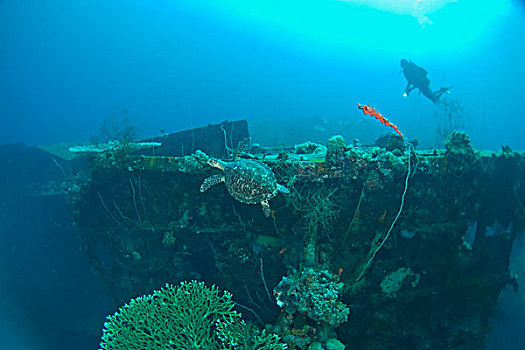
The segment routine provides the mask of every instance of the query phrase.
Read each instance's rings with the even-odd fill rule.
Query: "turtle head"
[[[222,163],[219,159],[213,158],[209,158],[207,162],[207,163],[209,166],[218,168],[222,170],[224,170],[224,166],[223,161]]]

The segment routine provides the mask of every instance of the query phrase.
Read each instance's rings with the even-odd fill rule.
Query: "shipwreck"
[[[289,349],[339,348],[364,349],[482,349],[490,329],[490,318],[496,310],[499,293],[506,287],[518,288],[517,278],[509,268],[509,256],[516,236],[525,229],[525,155],[504,146],[500,151],[474,150],[464,133],[454,132],[447,140],[445,149],[417,150],[398,134],[391,134],[381,146],[347,142],[341,135],[330,138],[325,145],[310,143],[289,147],[265,148],[254,144],[239,151],[238,144],[249,137],[246,120],[214,125],[135,143],[126,141],[70,149],[89,163],[89,172],[75,178],[76,186],[67,186],[77,233],[92,269],[116,300],[122,303],[171,283],[194,280],[204,281],[230,292],[244,318],[279,336]],[[227,186],[219,184],[201,192],[201,185],[208,176],[223,181],[221,170],[208,166],[211,158],[233,163],[235,157],[268,167],[278,183],[289,191],[269,196],[267,215],[256,205],[232,197]],[[242,183],[244,192],[250,185]]]

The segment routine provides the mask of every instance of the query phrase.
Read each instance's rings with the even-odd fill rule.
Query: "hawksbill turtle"
[[[212,158],[207,161],[208,165],[221,169],[225,173],[211,176],[205,179],[200,188],[201,193],[215,185],[224,182],[229,193],[237,200],[243,203],[250,204],[261,204],[265,216],[269,217],[271,212],[268,200],[280,193],[289,193],[288,189],[278,183],[272,170],[265,164],[259,161],[248,159],[239,159],[227,162]]]

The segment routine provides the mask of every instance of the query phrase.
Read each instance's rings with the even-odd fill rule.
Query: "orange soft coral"
[[[372,107],[368,105],[362,105],[358,103],[358,108],[362,110],[365,115],[369,115],[374,117],[379,120],[382,124],[386,126],[391,127],[402,137],[404,137],[404,136],[399,130],[397,126],[393,124]]]

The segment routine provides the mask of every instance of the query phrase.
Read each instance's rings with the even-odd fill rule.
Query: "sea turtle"
[[[207,162],[208,165],[221,169],[225,173],[211,176],[205,179],[200,188],[201,193],[207,190],[212,186],[224,182],[229,193],[238,201],[248,204],[261,204],[264,213],[267,218],[271,212],[269,204],[269,200],[280,192],[285,193],[290,193],[287,188],[277,183],[274,173],[267,165],[257,160],[245,159],[239,159],[227,162],[214,158],[210,158]]]

